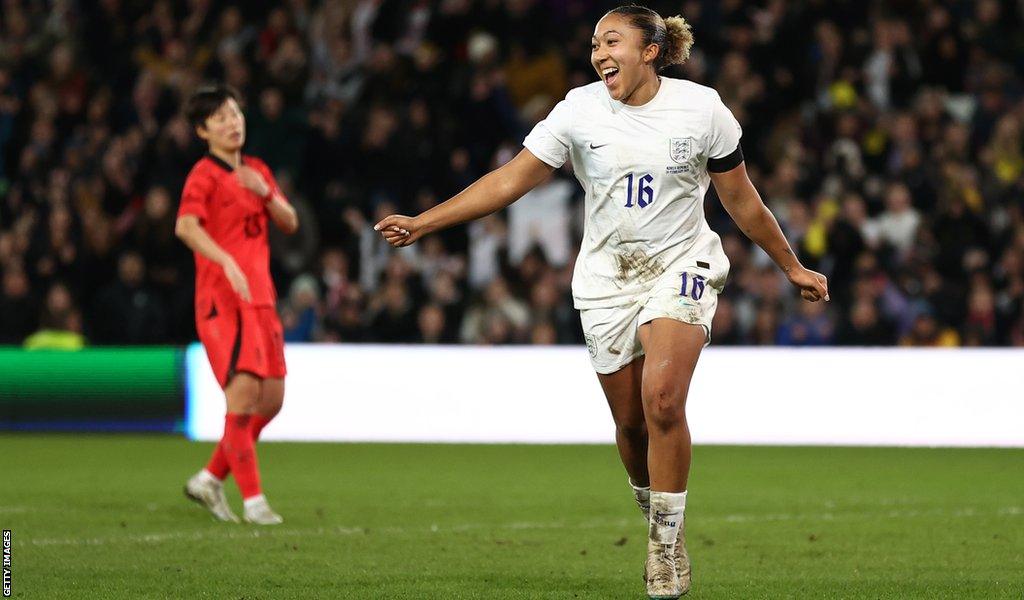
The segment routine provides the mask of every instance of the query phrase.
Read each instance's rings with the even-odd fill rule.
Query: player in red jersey
[[[275,309],[276,294],[269,270],[268,219],[288,235],[299,229],[297,215],[281,192],[268,166],[259,159],[241,154],[245,138],[245,118],[239,106],[237,93],[225,86],[200,87],[187,101],[185,111],[198,136],[208,143],[208,153],[194,165],[185,182],[176,224],[176,234],[194,252],[196,263],[196,327],[214,373],[225,392],[227,406],[224,433],[207,466],[187,481],[186,496],[204,505],[218,520],[238,522],[227,503],[222,484],[229,472],[233,473],[244,500],[244,520],[259,524],[282,523],[261,492],[255,445],[261,431],[282,408],[286,370],[282,328]]]

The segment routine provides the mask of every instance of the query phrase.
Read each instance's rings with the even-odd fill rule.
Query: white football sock
[[[646,520],[649,520],[650,516],[650,485],[642,487],[635,485],[630,477],[629,483],[633,491],[635,501],[642,512]]]
[[[221,479],[219,479],[209,471],[205,468],[200,471],[199,475],[200,479],[205,482],[214,484],[219,485],[223,483]]]
[[[265,495],[261,494],[256,495],[243,500],[245,510],[248,509],[256,505],[266,503]]]
[[[673,544],[684,519],[685,504],[687,491],[677,493],[650,491],[650,503],[651,513],[649,531],[650,539],[662,544]]]

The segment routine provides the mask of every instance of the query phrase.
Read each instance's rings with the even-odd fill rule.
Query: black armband
[[[740,165],[744,159],[741,146],[737,144],[737,148],[732,153],[720,158],[709,158],[707,162],[707,168],[708,172],[717,173],[721,173],[729,171]]]

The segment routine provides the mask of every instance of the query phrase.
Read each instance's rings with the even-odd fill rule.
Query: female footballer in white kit
[[[701,349],[710,341],[712,318],[730,267],[718,235],[708,227],[702,205],[710,181],[726,209],[745,234],[765,250],[807,301],[829,300],[826,277],[803,267],[747,176],[740,146],[741,127],[713,89],[687,81],[658,76],[659,69],[686,61],[694,38],[682,17],[663,18],[645,7],[625,6],[610,11],[596,24],[590,61],[602,80],[573,90],[529,134],[519,155],[449,200],[417,216],[389,216],[374,226],[392,246],[407,246],[429,233],[486,215],[510,205],[569,160],[585,192],[586,216],[583,239],[572,282],[575,307],[580,310],[587,346],[616,423],[616,441],[635,496],[650,525],[645,577],[649,598],[676,598],[690,590],[690,563],[683,534],[683,518],[691,456],[691,441],[684,408],[688,389]]]

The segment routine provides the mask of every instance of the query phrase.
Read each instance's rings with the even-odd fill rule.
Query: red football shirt
[[[269,214],[263,198],[240,184],[231,165],[210,153],[194,165],[185,182],[178,215],[195,215],[209,235],[217,244],[233,257],[247,278],[254,306],[274,306],[276,295],[269,269],[269,249],[267,229]],[[196,299],[236,296],[220,266],[196,252]],[[274,193],[281,193],[270,170],[264,162],[255,157],[243,156],[242,162],[260,173]]]

